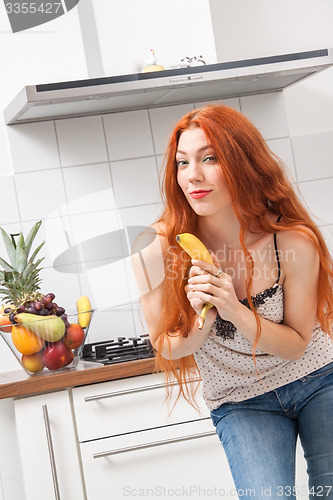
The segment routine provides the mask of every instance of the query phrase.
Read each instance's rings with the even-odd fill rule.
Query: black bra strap
[[[276,281],[276,285],[279,282],[281,274],[280,262],[278,248],[277,249],[277,244],[276,233],[274,233],[274,245],[275,249],[276,259],[278,266],[278,277]],[[280,221],[281,217],[281,214],[276,221],[277,223]]]

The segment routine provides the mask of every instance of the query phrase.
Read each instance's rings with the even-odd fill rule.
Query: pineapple
[[[0,265],[4,269],[0,271],[0,295],[2,295],[2,302],[10,305],[4,309],[4,314],[9,315],[9,320],[15,324],[19,314],[22,313],[28,313],[41,316],[48,316],[53,315],[60,316],[67,327],[69,325],[66,313],[65,308],[59,306],[53,301],[55,297],[55,293],[49,293],[45,295],[40,291],[40,285],[41,279],[39,274],[43,267],[39,267],[44,258],[40,258],[35,261],[37,254],[45,243],[44,241],[30,254],[33,242],[41,225],[42,221],[38,221],[31,229],[25,240],[22,233],[8,235],[2,228],[0,228],[6,248],[10,263],[0,257]]]
[[[22,233],[9,235],[0,227],[10,263],[0,257],[0,265],[4,269],[0,271],[0,293],[3,297],[2,301],[6,304],[10,304],[11,312],[17,311],[20,307],[22,309],[25,305],[37,301],[41,301],[44,297],[40,290],[40,285],[41,280],[38,273],[43,269],[38,267],[45,257],[41,258],[35,261],[37,254],[45,243],[45,240],[35,249],[30,257],[29,257],[33,242],[41,225],[42,221],[38,221],[31,229],[25,240]]]

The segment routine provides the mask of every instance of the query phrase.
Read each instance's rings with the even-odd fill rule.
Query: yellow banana
[[[89,324],[91,319],[91,310],[92,310],[90,301],[88,297],[84,296],[83,296],[78,299],[76,303],[76,307],[78,312],[78,321],[80,325],[82,328],[86,328]]]
[[[205,246],[197,237],[190,233],[183,233],[176,236],[176,240],[181,247],[189,254],[192,259],[201,260],[210,264],[214,264],[214,263],[210,254]],[[204,304],[199,317],[199,329],[202,330],[207,313],[209,309],[213,307],[212,303],[206,302]]]

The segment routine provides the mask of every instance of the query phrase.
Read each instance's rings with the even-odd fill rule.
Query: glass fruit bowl
[[[91,321],[93,311],[66,313],[66,319],[54,315],[42,316],[26,313],[15,316],[16,324],[12,324],[7,317],[2,316],[0,328],[0,334],[7,344],[25,371],[30,375],[72,369],[76,367],[80,359]]]

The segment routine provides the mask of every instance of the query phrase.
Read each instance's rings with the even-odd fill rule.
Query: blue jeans
[[[308,493],[300,498],[326,498],[333,499],[333,362],[302,378],[262,395],[240,402],[223,404],[211,413],[212,420],[225,451],[236,488],[240,497],[272,498],[277,499],[286,498],[295,499],[295,454],[297,438],[299,435],[304,452],[309,480]]]

